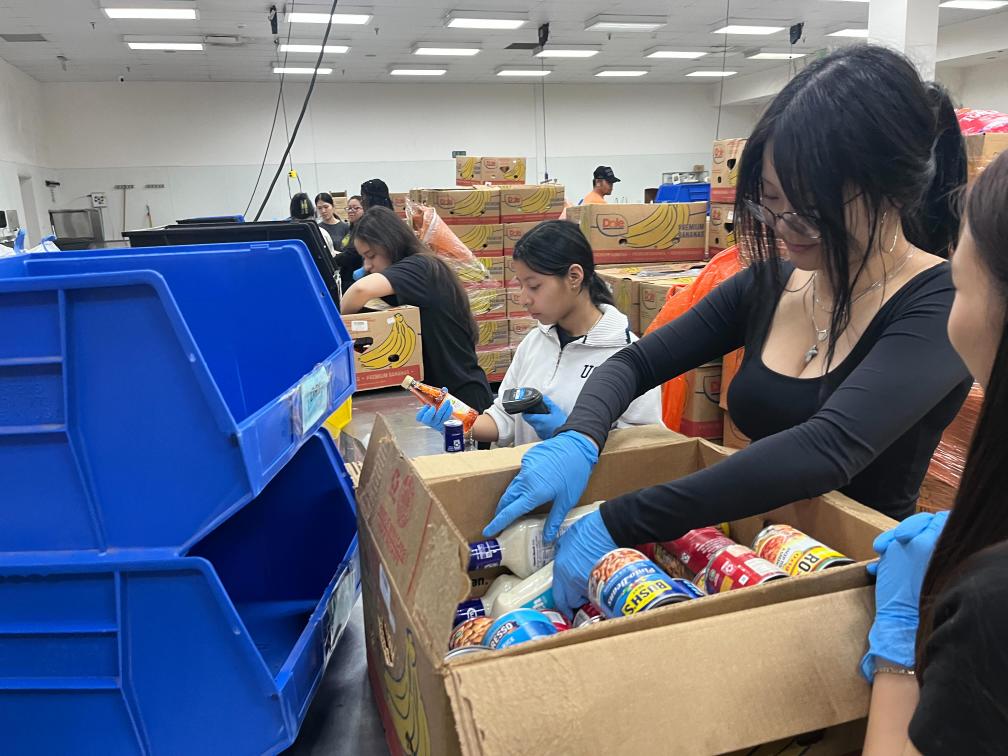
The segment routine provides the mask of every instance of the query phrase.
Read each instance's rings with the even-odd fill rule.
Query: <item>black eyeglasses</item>
[[[757,221],[771,228],[776,228],[778,221],[782,222],[793,232],[812,241],[819,241],[822,237],[822,232],[816,224],[815,220],[807,216],[793,212],[776,213],[768,208],[747,199],[743,201],[748,211]]]

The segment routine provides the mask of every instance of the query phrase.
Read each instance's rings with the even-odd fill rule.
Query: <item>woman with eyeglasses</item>
[[[617,547],[674,539],[693,528],[755,515],[835,489],[898,520],[912,514],[932,452],[967,394],[972,379],[945,334],[953,293],[947,257],[959,229],[955,195],[967,177],[964,144],[951,102],[940,86],[924,83],[909,60],[887,49],[865,45],[846,48],[813,62],[790,81],[769,106],[748,140],[740,165],[735,213],[753,264],[718,287],[689,312],[613,356],[592,373],[564,427],[525,455],[520,473],[506,491],[485,534],[493,536],[518,517],[553,500],[545,535],[551,541],[566,512],[579,500],[613,423],[636,397],[667,380],[743,346],[746,356],[727,394],[731,417],[753,443],[715,466],[674,481],[618,496],[562,536],[554,571],[554,597],[563,612],[583,603],[588,573],[600,556]],[[787,249],[787,262],[778,258],[778,241]]]
[[[346,209],[347,221],[338,223],[335,230],[332,234],[336,253],[336,261],[340,271],[342,289],[345,293],[354,284],[354,273],[362,267],[363,261],[353,242],[356,224],[363,215],[364,211],[360,195],[354,195],[348,199]]]

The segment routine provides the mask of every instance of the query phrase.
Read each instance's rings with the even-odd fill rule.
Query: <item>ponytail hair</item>
[[[317,203],[321,201],[328,204],[333,205],[334,203],[332,194],[327,192],[320,192],[315,198],[315,202]]]
[[[584,274],[582,289],[587,288],[590,299],[595,306],[615,304],[609,286],[596,272],[592,249],[587,239],[576,224],[567,221],[555,220],[541,223],[528,232],[517,242],[514,252],[514,260],[522,262],[537,274],[559,277],[566,277],[572,265],[580,265]]]
[[[314,204],[306,193],[301,192],[296,194],[291,198],[290,205],[290,212],[291,218],[298,220],[309,220],[315,217],[316,209]]]

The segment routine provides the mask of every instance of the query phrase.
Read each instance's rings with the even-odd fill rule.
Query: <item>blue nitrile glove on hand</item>
[[[567,414],[544,394],[543,401],[549,410],[549,414],[539,414],[523,413],[522,417],[526,423],[532,427],[541,440],[552,439],[556,432],[567,420]]]
[[[605,526],[600,510],[596,510],[578,520],[559,540],[554,564],[552,592],[556,608],[569,619],[577,609],[588,601],[587,592],[590,572],[603,556],[618,547]]]
[[[452,417],[452,406],[450,401],[444,401],[439,408],[429,405],[424,405],[418,412],[415,419],[420,423],[442,434],[444,433],[446,421]]]
[[[544,527],[543,536],[546,543],[552,543],[556,538],[561,523],[580,498],[587,484],[593,468],[598,460],[598,449],[588,437],[574,431],[566,431],[531,448],[524,456],[519,473],[508,487],[498,504],[494,518],[483,532],[485,538],[494,537],[518,518],[553,500],[553,504]]]
[[[876,575],[876,616],[868,637],[869,649],[861,664],[862,675],[873,683],[876,663],[887,662],[912,669],[915,661],[915,643],[919,620],[919,608],[921,585],[936,543],[948,517],[948,512],[935,513],[922,513],[912,516],[890,531],[882,534],[874,541],[873,548],[881,556],[880,561],[869,566],[869,572]]]
[[[353,272],[352,277],[355,282],[360,280],[367,274],[364,268],[362,267],[357,269]]]

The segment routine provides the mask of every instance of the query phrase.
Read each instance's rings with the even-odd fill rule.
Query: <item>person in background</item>
[[[387,208],[391,210],[394,209],[390,196],[387,184],[382,179],[372,179],[365,182],[361,185],[361,200],[363,208],[366,211],[372,207],[379,206]]]
[[[347,221],[339,224],[339,235],[333,237],[336,255],[335,257],[340,273],[343,291],[347,291],[354,282],[355,271],[362,270],[362,259],[353,243],[354,231],[357,222],[362,216],[364,211],[359,194],[348,198],[346,209]]]
[[[1008,420],[1008,202],[1008,153],[1003,153],[978,176],[968,195],[964,227],[951,265],[956,292],[948,322],[948,337],[986,394],[952,512],[916,514],[876,540],[875,549],[882,558],[868,569],[876,573],[876,612],[861,670],[873,687],[864,754],[967,754],[978,756],[1004,753],[1008,739],[1008,657],[1003,640],[1008,636],[1008,516],[1003,501],[1008,482],[1008,451],[1004,428]]]
[[[546,221],[524,235],[514,250],[514,266],[524,306],[539,323],[522,341],[503,380],[494,404],[476,420],[471,432],[476,442],[493,442],[500,446],[521,445],[552,437],[565,420],[592,371],[617,352],[638,339],[630,332],[628,319],[614,306],[609,287],[596,273],[591,245],[576,225],[563,221]],[[533,387],[541,392],[550,413],[515,416],[505,412],[500,397],[508,388]],[[616,428],[660,423],[660,392],[655,388],[633,402],[616,423]],[[452,410],[445,403],[440,410],[429,406],[421,408],[417,420],[442,433]]]
[[[296,194],[291,198],[290,205],[290,216],[289,220],[296,221],[307,222],[315,220],[316,207],[306,193],[301,192]],[[331,255],[335,255],[335,250],[333,240],[329,233],[325,228],[320,226],[319,230],[328,249]]]
[[[380,298],[391,306],[412,305],[420,309],[425,381],[446,389],[481,414],[493,401],[486,375],[478,363],[475,349],[478,333],[466,294],[453,271],[427,248],[392,210],[384,207],[371,207],[355,225],[354,243],[363,260],[366,275],[345,291],[341,304],[342,314],[358,313],[371,299]]]
[[[332,239],[337,252],[339,251],[337,241],[343,237],[349,228],[347,224],[339,219],[335,214],[334,200],[331,194],[326,192],[321,192],[315,198],[315,204],[317,212],[317,221],[319,226],[327,231]]]
[[[607,166],[598,166],[595,170],[593,176],[593,189],[583,198],[579,204],[607,204],[606,197],[611,195],[614,190],[614,184],[620,182],[620,179],[616,177],[611,167]]]
[[[691,529],[756,515],[835,490],[898,520],[912,515],[928,464],[944,430],[958,411],[973,382],[945,332],[954,295],[947,256],[960,228],[956,196],[966,179],[966,151],[952,103],[941,86],[923,83],[912,62],[882,46],[858,45],[840,49],[809,64],[784,86],[754,128],[740,162],[735,216],[753,264],[721,284],[685,314],[617,353],[593,372],[568,419],[554,437],[530,449],[485,532],[489,538],[524,514],[553,501],[543,536],[552,541],[564,516],[582,495],[612,425],[633,400],[667,380],[744,346],[746,355],[727,395],[731,418],[754,443],[709,468],[666,483],[612,498],[561,536],[554,571],[554,598],[565,613],[584,602],[588,573],[600,557],[616,547],[676,539]],[[790,259],[779,259],[777,240],[783,241]]]

